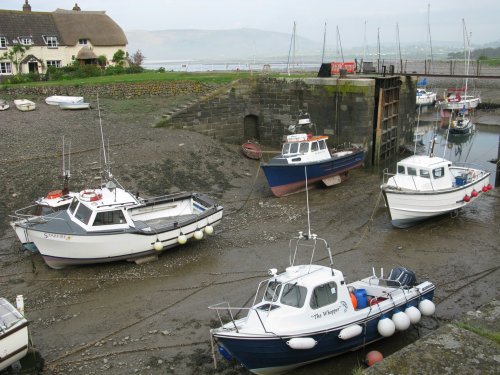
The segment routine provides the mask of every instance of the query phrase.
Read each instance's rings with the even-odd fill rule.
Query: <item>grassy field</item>
[[[258,75],[256,73],[246,72],[179,72],[168,72],[146,71],[147,72],[132,74],[112,75],[95,77],[68,79],[53,81],[34,82],[22,83],[23,86],[67,86],[87,84],[91,85],[117,83],[128,83],[154,81],[185,81],[185,80],[209,83],[226,84],[238,79],[247,78]],[[271,77],[286,77],[286,75],[279,73],[271,73],[265,75]],[[294,75],[294,78],[316,76],[315,72],[310,74]],[[17,84],[3,84],[2,87],[16,87]]]

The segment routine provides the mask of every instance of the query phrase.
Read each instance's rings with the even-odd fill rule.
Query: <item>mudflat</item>
[[[214,235],[164,252],[157,261],[141,264],[122,262],[54,270],[47,267],[39,254],[21,251],[8,222],[15,209],[27,206],[36,198],[62,186],[62,136],[70,147],[71,191],[98,186],[101,139],[97,103],[91,100],[92,110],[66,111],[46,105],[41,97],[34,112],[20,112],[13,108],[0,114],[2,168],[0,174],[0,294],[14,303],[16,295],[23,294],[33,343],[45,359],[45,374],[203,374],[207,373],[244,374],[244,369],[217,356],[218,369],[214,370],[209,331],[219,320],[206,306],[227,300],[234,306],[250,306],[259,281],[266,278],[268,268],[284,269],[288,264],[288,239],[300,230],[308,230],[305,192],[278,199],[271,194],[257,161],[244,158],[237,145],[227,145],[189,130],[153,128],[173,99],[151,98],[127,100],[101,99],[100,106],[105,142],[109,147],[113,173],[125,188],[149,196],[178,191],[197,191],[206,193],[224,206],[226,215]],[[331,246],[335,265],[350,280],[368,276],[372,267],[389,269],[402,265],[414,271],[419,279],[429,279],[437,285],[435,300],[437,307],[436,318],[423,320],[419,330],[427,332],[498,297],[498,293],[500,202],[498,190],[492,190],[454,217],[445,216],[405,230],[395,229],[391,226],[380,195],[381,174],[367,169],[351,171],[349,180],[337,186],[312,190],[309,195],[311,231],[326,239]],[[350,374],[364,356],[359,351],[296,370],[292,374],[319,373]],[[416,331],[408,331],[376,344],[378,350],[394,351],[418,337]]]

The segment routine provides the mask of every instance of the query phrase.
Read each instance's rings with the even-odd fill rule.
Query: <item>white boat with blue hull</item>
[[[28,321],[13,305],[4,298],[0,298],[0,371],[2,371],[21,359],[27,354],[29,347]]]
[[[221,326],[210,331],[213,341],[218,347],[220,353],[226,358],[233,357],[254,374],[275,374],[356,349],[374,341],[390,336],[397,330],[404,330],[419,322],[422,315],[432,315],[436,309],[432,301],[435,286],[429,281],[417,283],[413,273],[401,267],[393,269],[388,277],[373,275],[348,284],[341,271],[333,268],[330,250],[326,241],[313,235],[300,234],[290,242],[290,266],[281,274],[275,269],[268,270],[272,276],[259,284],[253,303],[250,308],[232,307],[227,301],[209,307],[217,312]],[[324,266],[313,263],[316,248],[321,246],[327,250],[331,266]],[[294,265],[300,251],[311,251],[310,262],[300,265]],[[233,318],[240,309],[248,311],[247,317],[238,319]]]

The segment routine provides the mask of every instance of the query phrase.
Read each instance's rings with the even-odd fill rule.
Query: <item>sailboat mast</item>
[[[324,29],[323,46],[322,53],[322,57],[321,62],[323,65],[325,52],[326,36],[326,27],[327,23],[325,21]]]
[[[465,89],[464,96],[465,96],[464,100],[466,100],[466,98],[468,87],[469,63],[470,65],[470,42],[466,26],[465,19],[462,19],[463,25],[464,50],[465,72],[466,77],[465,82]]]
[[[287,65],[287,72],[290,77],[291,70],[290,65],[290,59],[292,52],[292,48],[293,46],[293,51],[292,64],[293,66],[295,59],[295,38],[296,24],[294,20],[292,33],[289,51]]]
[[[396,36],[398,47],[399,54],[400,68],[400,73],[404,72],[403,71],[402,63],[402,59],[400,43],[399,30],[399,26],[397,22],[396,24]]]
[[[337,32],[338,46],[340,46],[340,50],[342,61],[342,63],[344,63],[344,59],[342,46],[341,41],[339,29],[337,24]]]

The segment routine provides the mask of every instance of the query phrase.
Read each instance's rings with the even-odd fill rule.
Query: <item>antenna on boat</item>
[[[308,181],[307,170],[307,166],[304,166],[305,174],[305,180],[306,186],[305,184],[306,192],[306,201],[307,213],[308,231],[308,239],[310,239],[311,238],[310,221],[309,198],[308,200]]]
[[[414,156],[415,154],[416,156],[416,152],[417,146],[419,125],[421,110],[421,106],[420,104],[418,109],[417,116],[417,129],[415,135]]]
[[[105,145],[103,132],[102,121],[102,120],[100,107],[99,96],[97,92],[97,102],[99,121],[100,129],[102,146],[103,150],[104,165],[105,165],[106,180],[108,180],[109,181],[112,176],[111,174],[110,167],[110,163],[109,163],[106,151],[106,147]]]
[[[63,195],[67,195],[69,193],[69,189],[70,167],[71,147],[71,142],[69,142],[68,159],[68,169],[66,169],[65,154],[65,141],[64,134],[62,138],[63,148],[62,152],[63,162],[63,175],[64,179],[63,186]]]

